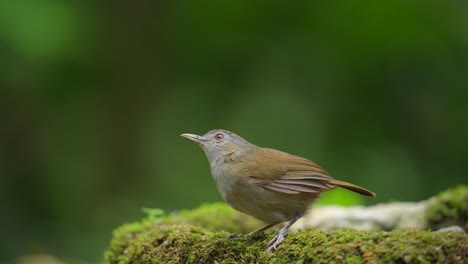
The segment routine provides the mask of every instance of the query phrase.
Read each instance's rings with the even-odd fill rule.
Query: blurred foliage
[[[443,192],[439,194],[430,202],[426,212],[428,220],[428,226],[433,230],[453,226],[458,226],[462,228],[466,231],[468,230],[468,185],[460,185],[452,189]]]
[[[122,223],[141,218],[141,207],[160,208],[166,211],[194,207],[202,203],[220,199],[210,176],[208,163],[201,150],[178,136],[185,132],[201,134],[213,128],[229,129],[258,145],[275,148],[310,158],[323,166],[337,178],[358,184],[377,192],[377,198],[363,201],[373,203],[395,200],[420,200],[466,180],[466,165],[468,154],[468,30],[467,3],[462,1],[300,1],[293,3],[278,1],[110,1],[20,0],[0,2],[0,207],[4,216],[0,218],[1,234],[0,261],[38,252],[79,260],[98,261],[111,236],[111,230]],[[329,201],[359,202],[361,198],[347,198],[337,192]]]

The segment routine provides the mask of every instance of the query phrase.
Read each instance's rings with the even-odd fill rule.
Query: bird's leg
[[[289,229],[296,221],[302,217],[304,213],[299,213],[283,227],[279,230],[278,234],[268,243],[268,250],[266,251],[271,252],[272,250],[276,250],[276,248],[284,239],[285,235],[289,230]]]
[[[264,231],[280,223],[272,223],[267,225],[266,225],[258,229],[247,234],[245,235],[249,236],[254,234],[260,232]],[[228,239],[239,237],[244,235],[243,234],[233,233],[227,236]]]
[[[228,235],[227,238],[228,239],[230,239],[240,237],[244,235],[245,234],[234,233],[232,233]]]

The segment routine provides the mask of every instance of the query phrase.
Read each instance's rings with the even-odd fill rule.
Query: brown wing
[[[319,193],[339,186],[364,195],[371,196],[375,196],[375,193],[353,184],[337,180],[330,176],[325,170],[315,163],[302,157],[291,155],[287,153],[271,149],[260,148],[254,153],[246,157],[243,163],[247,165],[246,172],[253,181],[266,189],[282,193],[290,194],[309,193]],[[249,157],[255,157],[255,159],[249,159]]]
[[[255,183],[260,185],[267,189],[274,191],[288,194],[311,193],[318,193],[335,187],[327,183],[334,179],[322,168],[313,162],[302,157],[291,155],[287,153],[271,149],[260,149],[253,155],[256,159],[248,159],[243,162],[248,165],[248,169],[249,177],[253,179]]]

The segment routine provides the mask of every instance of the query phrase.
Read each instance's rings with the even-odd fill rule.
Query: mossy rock
[[[110,247],[105,253],[105,260],[109,263],[468,263],[468,235],[456,232],[435,232],[412,229],[393,230],[389,232],[381,231],[361,231],[347,228],[326,232],[315,229],[290,233],[276,251],[270,253],[266,252],[267,242],[276,235],[275,231],[231,239],[226,238],[230,232],[247,233],[263,225],[262,223],[249,216],[239,213],[223,203],[215,203],[202,206],[196,209],[165,215],[156,209],[147,209],[148,216],[140,222],[123,225],[114,231]],[[456,224],[466,228],[468,187],[460,186],[454,189],[442,193],[428,202],[427,212],[428,222],[432,228]]]
[[[436,230],[444,227],[456,225],[462,227],[466,231],[468,231],[468,186],[464,185],[458,186],[458,187],[442,192],[428,202],[428,204],[426,212],[428,224],[431,229]]]

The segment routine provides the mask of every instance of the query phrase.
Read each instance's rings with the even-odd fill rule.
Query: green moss
[[[464,185],[460,185],[455,188],[445,191],[436,196],[433,200],[429,202],[426,213],[429,227],[435,230],[448,226],[457,225],[462,227],[466,232],[468,229],[468,186]]]
[[[116,231],[110,247],[106,253],[106,261],[110,263],[252,263],[366,263],[461,263],[466,260],[468,252],[468,236],[453,232],[433,232],[417,230],[396,230],[391,232],[377,231],[368,232],[351,229],[342,229],[327,233],[316,229],[291,233],[275,252],[269,254],[265,251],[267,242],[273,237],[275,233],[260,234],[249,237],[243,237],[232,239],[226,239],[228,232],[221,232],[213,233],[201,227],[185,225],[145,225],[145,229],[136,229],[130,225],[124,225]]]
[[[186,225],[201,226],[212,231],[221,231],[245,233],[253,230],[261,226],[264,224],[254,218],[238,212],[228,206],[224,203],[218,202],[219,203],[205,204],[193,210],[183,210],[167,215],[160,215],[156,216],[151,213],[143,220],[143,223],[148,224],[171,224]],[[158,209],[151,209],[145,208],[145,212],[153,212]]]
[[[340,229],[329,233],[315,229],[291,233],[274,253],[266,253],[267,242],[274,237],[275,232],[231,239],[225,239],[229,233],[221,230],[229,230],[229,232],[249,232],[260,226],[259,222],[237,212],[222,203],[209,205],[204,205],[197,209],[184,211],[174,214],[156,217],[152,214],[141,222],[123,225],[114,231],[110,247],[105,253],[105,258],[108,263],[265,263],[406,263],[462,263],[466,260],[468,252],[468,235],[452,232],[433,232],[417,230],[396,230],[391,232],[377,231],[360,231],[352,229]]]
[[[221,231],[245,233],[249,232],[263,225],[264,224],[254,218],[238,212],[228,206],[224,203],[218,202],[220,203],[205,204],[194,210],[183,210],[164,219],[161,221],[176,224],[187,224],[204,227],[212,231]]]

